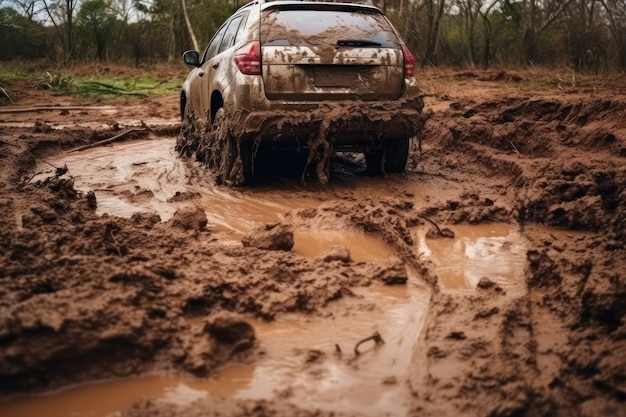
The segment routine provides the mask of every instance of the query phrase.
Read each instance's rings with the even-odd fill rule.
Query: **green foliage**
[[[44,33],[47,29],[43,26],[30,20],[26,17],[19,14],[14,8],[0,8],[0,60],[5,60],[19,58],[30,59],[45,57],[44,49],[46,43]]]
[[[88,98],[113,98],[123,96],[133,96],[142,97],[175,95],[179,93],[183,77],[181,72],[177,68],[167,67],[167,73],[162,73],[156,69],[133,73],[126,69],[115,74],[109,73],[108,69],[100,70],[94,70],[90,67],[79,67],[75,70],[67,68],[63,70],[56,70],[52,69],[44,70],[39,69],[40,65],[33,67],[25,65],[0,64],[0,86],[8,91],[12,91],[12,86],[16,84],[30,88],[51,90],[57,95],[67,95]]]
[[[557,65],[565,65],[578,71],[594,71],[626,68],[626,3],[622,0],[572,0],[566,2],[559,0],[374,0],[386,13],[400,31],[419,62],[425,65]],[[193,48],[183,14],[181,0],[70,0],[76,7],[73,21],[66,16],[53,23],[43,10],[37,13],[15,0],[6,0],[1,4],[15,7],[0,9],[0,60],[48,58],[55,62],[68,63],[64,60],[69,56],[75,60],[96,60],[141,64],[162,61],[178,61],[183,51]],[[199,49],[203,49],[223,22],[247,0],[184,0]],[[48,4],[59,6],[54,14],[65,9],[61,0],[50,0]],[[24,0],[27,6],[29,1],[42,5],[40,0]]]
[[[236,3],[226,0],[214,0],[210,1],[200,0],[188,0],[188,5],[190,17],[193,27],[195,28],[199,43],[201,48],[206,46],[222,24],[237,8]]]
[[[467,51],[470,49],[468,44],[469,40],[462,26],[458,24],[459,18],[456,16],[449,16],[444,19],[442,26],[440,49],[441,55],[445,56],[446,60],[449,65],[459,66],[467,62]]]
[[[70,78],[70,82],[53,86],[53,89],[60,94],[77,96],[82,97],[99,97],[136,96],[141,97],[170,95],[178,93],[180,90],[181,84],[180,80],[173,79],[161,80],[148,76],[125,78],[118,78],[107,76],[76,76]]]
[[[85,0],[82,4],[77,16],[77,28],[79,32],[83,34],[83,38],[87,38],[91,39],[91,43],[96,47],[97,56],[100,61],[104,60],[106,51],[107,44],[112,35],[112,31],[115,25],[116,19],[115,15],[108,0]]]

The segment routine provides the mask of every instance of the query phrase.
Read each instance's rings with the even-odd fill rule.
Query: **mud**
[[[392,102],[325,102],[311,106],[310,110],[305,112],[285,111],[280,114],[258,111],[253,113],[241,111],[227,117],[218,115],[212,123],[199,124],[197,115],[190,111],[184,117],[176,147],[181,156],[193,156],[215,173],[217,182],[233,185],[244,184],[255,171],[255,159],[260,147],[281,147],[288,143],[290,150],[306,154],[306,162],[302,168],[301,181],[306,182],[311,176],[323,184],[327,183],[330,175],[330,159],[340,149],[340,137],[343,132],[355,130],[356,125],[369,135],[370,146],[379,145],[385,138],[370,132],[383,131],[386,124],[392,123],[403,128],[403,134],[421,144],[423,123],[422,110],[424,105],[420,89],[413,87],[408,98]],[[248,170],[246,163],[249,159],[250,163]],[[204,120],[211,120],[208,114]]]
[[[551,90],[532,90],[526,80],[551,78],[552,74],[519,73],[509,77],[497,74],[430,71],[418,76],[426,100],[422,156],[415,155],[408,173],[371,178],[358,175],[365,161],[348,155],[331,159],[328,184],[301,184],[299,172],[263,175],[259,185],[238,191],[215,185],[212,176],[188,159],[175,169],[149,166],[139,159],[134,166],[171,175],[163,187],[133,182],[133,176],[111,181],[103,169],[102,184],[82,188],[81,169],[62,166],[63,151],[112,136],[158,109],[165,123],[149,125],[148,143],[176,142],[169,119],[177,117],[177,97],[110,104],[117,110],[79,115],[82,122],[106,122],[100,129],[76,125],[61,113],[24,111],[1,123],[0,258],[0,409],[12,406],[16,394],[39,393],[89,381],[172,372],[205,377],[218,374],[222,364],[262,364],[264,348],[275,336],[264,336],[258,321],[279,323],[290,315],[319,320],[378,305],[364,299],[363,290],[389,284],[423,292],[429,307],[418,322],[406,324],[406,336],[416,334],[403,376],[377,378],[377,386],[395,385],[406,399],[405,409],[385,408],[390,415],[511,416],[598,416],[626,414],[625,275],[625,223],[626,89],[623,79],[578,78],[576,86],[556,82]],[[332,379],[323,369],[336,360],[331,345],[284,355],[300,362],[317,380],[296,382],[299,371],[290,372],[266,398],[194,397],[194,404],[147,399],[117,410],[117,416],[170,415],[367,415],[367,409],[348,408],[341,400],[300,402],[291,393],[305,392]],[[293,250],[266,250],[240,244],[242,236],[276,221],[293,230]],[[327,248],[308,253],[297,236],[341,232],[374,238],[380,246],[370,258],[348,248],[359,241],[329,242]],[[437,246],[447,255],[464,245],[463,254],[477,256],[479,268],[466,263],[460,289],[446,283]],[[489,241],[465,240],[474,226],[489,228],[489,224],[509,225]],[[46,99],[23,92],[21,100],[2,109],[28,108]],[[508,276],[492,253],[494,248],[507,254],[507,268],[516,267]],[[388,344],[368,351],[373,359],[394,351]],[[434,223],[456,236],[433,238]],[[55,161],[48,174],[36,178],[45,161]],[[104,211],[121,203],[132,202],[117,214]],[[114,153],[121,144],[100,148]],[[68,125],[58,129],[46,129],[56,123]]]

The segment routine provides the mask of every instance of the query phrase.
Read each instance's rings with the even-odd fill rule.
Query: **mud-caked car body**
[[[238,184],[250,180],[254,174],[254,158],[258,150],[285,149],[307,152],[308,162],[316,164],[318,177],[323,181],[327,179],[330,155],[335,151],[364,152],[369,169],[382,172],[403,172],[409,155],[409,140],[418,130],[422,104],[413,75],[414,58],[392,25],[378,8],[362,4],[307,1],[254,1],[237,10],[218,30],[203,53],[188,51],[183,54],[184,62],[194,67],[183,84],[180,101],[182,124],[177,148],[182,155],[193,155],[215,169],[221,181]]]

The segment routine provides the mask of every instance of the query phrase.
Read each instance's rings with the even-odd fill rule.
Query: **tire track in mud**
[[[421,265],[427,277],[434,275],[428,263],[416,257],[416,241],[408,229],[420,223],[419,213],[442,225],[495,222],[519,223],[529,243],[523,289],[509,290],[488,279],[480,281],[474,294],[432,291],[426,326],[419,339],[411,367],[412,413],[423,415],[507,416],[512,415],[620,415],[625,413],[624,274],[625,189],[623,99],[589,101],[586,97],[539,101],[517,96],[474,103],[459,99],[427,120],[423,169],[404,175],[415,181],[399,181],[379,195],[398,192],[393,198],[368,197],[346,189],[334,190],[333,200],[313,210],[296,210],[285,216],[285,222],[315,225],[331,219],[378,234],[397,251],[400,260]],[[189,347],[201,341],[210,353],[215,341],[207,340],[202,328],[187,325],[185,319],[219,310],[268,315],[300,310],[317,314],[338,297],[349,301],[352,289],[397,274],[398,261],[377,269],[361,264],[329,265],[290,254],[220,246],[220,236],[205,228],[206,216],[196,210],[178,212],[170,222],[161,222],[153,215],[137,215],[128,219],[96,216],[83,200],[64,194],[65,187],[13,186],[8,171],[1,177],[11,194],[1,207],[4,219],[21,218],[24,230],[17,230],[9,221],[2,232],[3,290],[0,307],[0,383],[26,390],[110,375],[127,375],[148,370],[188,368],[209,372],[220,362],[205,352],[194,354]],[[270,400],[217,400],[188,407],[160,406],[152,402],[139,403],[122,415],[200,415],[221,406],[224,415],[244,415],[252,410],[280,415],[325,415],[322,411],[298,408],[277,397]],[[534,229],[534,222],[587,230],[589,234],[571,237]],[[25,140],[34,150],[40,140],[67,144],[71,139],[58,132],[39,133]],[[17,161],[33,157],[32,151],[14,150],[11,166],[22,170]],[[83,312],[64,307],[75,302],[75,294],[85,294]],[[117,366],[113,369],[100,369],[93,364],[103,357]],[[80,352],[80,371],[65,359]],[[49,313],[61,307],[69,309],[64,317]],[[112,348],[128,353],[128,357],[114,355]],[[269,294],[285,294],[285,298],[264,298]],[[37,345],[49,347],[44,355]],[[435,289],[435,279],[427,278]]]
[[[623,333],[623,309],[617,300],[623,297],[624,263],[618,253],[623,253],[624,192],[625,180],[622,160],[626,129],[620,115],[624,108],[624,101],[597,100],[585,103],[532,100],[521,98],[483,103],[474,106],[469,102],[453,102],[441,118],[431,117],[425,133],[439,139],[440,144],[430,145],[442,159],[440,166],[456,159],[460,162],[451,167],[477,175],[496,175],[505,180],[498,187],[509,202],[512,217],[519,221],[530,243],[527,254],[526,289],[518,295],[494,291],[490,284],[464,303],[456,297],[444,294],[434,294],[424,340],[422,360],[417,360],[412,387],[417,397],[415,411],[421,415],[617,415],[625,412],[620,381],[625,364],[618,334]],[[572,237],[532,226],[529,222],[600,232]],[[455,213],[442,214],[443,219],[459,218]],[[603,299],[602,307],[594,302]]]

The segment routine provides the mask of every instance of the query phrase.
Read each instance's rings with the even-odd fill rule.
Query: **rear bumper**
[[[400,100],[370,101],[284,102],[264,100],[260,110],[251,111],[245,108],[236,109],[232,117],[231,133],[241,141],[255,141],[263,148],[297,149],[310,147],[311,144],[324,140],[331,144],[335,150],[367,151],[381,147],[385,141],[415,136],[419,133],[422,125],[421,116],[423,101],[418,90],[414,89],[413,93]]]

